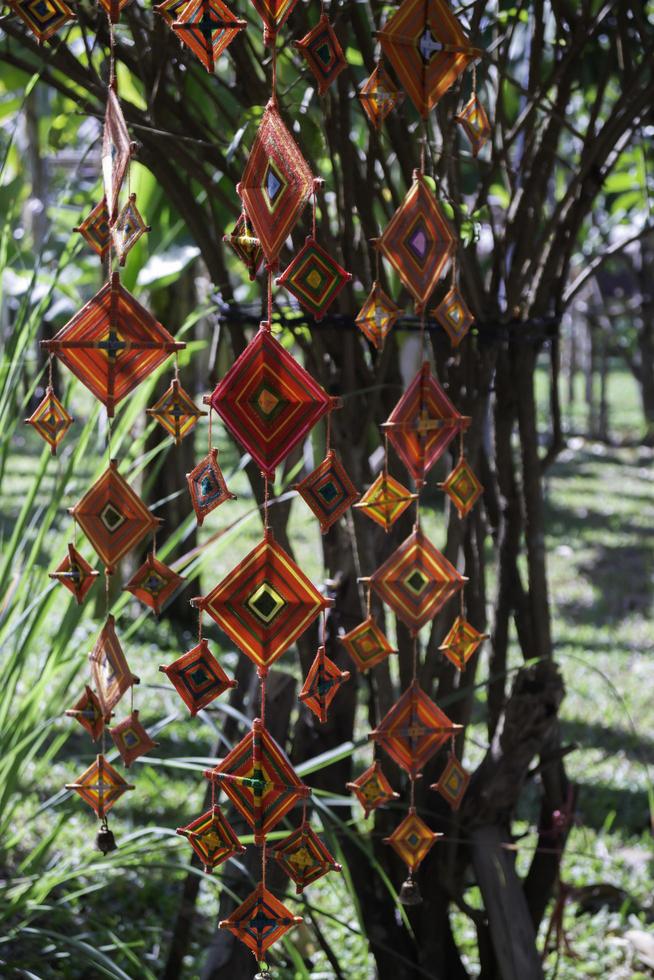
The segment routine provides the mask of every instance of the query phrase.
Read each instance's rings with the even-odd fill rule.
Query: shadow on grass
[[[602,749],[608,757],[615,753],[621,753],[628,758],[643,764],[654,764],[654,739],[642,735],[614,727],[607,727],[599,721],[595,724],[579,720],[561,719],[560,725],[563,739],[566,743],[575,742],[581,747]]]

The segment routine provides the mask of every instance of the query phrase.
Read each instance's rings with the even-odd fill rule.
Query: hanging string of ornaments
[[[270,976],[266,951],[300,920],[266,886],[268,861],[275,860],[296,885],[297,892],[338,866],[310,824],[310,792],[266,727],[266,688],[269,669],[317,619],[321,642],[299,697],[322,723],[341,684],[350,678],[326,654],[326,611],[331,604],[276,541],[269,520],[271,485],[276,469],[322,419],[326,426],[326,456],[295,488],[326,532],[352,505],[387,531],[408,508],[416,509],[413,532],[382,565],[361,581],[366,597],[366,619],[340,639],[358,671],[366,672],[395,651],[372,615],[373,592],[409,629],[413,646],[411,682],[372,733],[373,763],[348,785],[367,815],[399,797],[382,770],[378,746],[409,775],[408,812],[387,840],[408,868],[399,899],[409,905],[421,901],[414,874],[438,837],[416,810],[415,788],[424,766],[442,746],[450,745],[446,767],[434,787],[456,811],[470,779],[456,755],[457,726],[419,686],[420,632],[456,594],[460,610],[439,649],[461,671],[484,638],[465,617],[464,577],[428,539],[421,525],[420,502],[427,474],[457,438],[460,459],[441,487],[464,519],[483,491],[464,455],[464,434],[471,421],[459,413],[433,374],[425,344],[427,304],[448,267],[451,287],[432,314],[458,347],[474,321],[458,287],[457,240],[425,172],[426,120],[439,99],[471,65],[472,95],[457,117],[477,156],[491,129],[477,94],[475,62],[481,57],[444,0],[404,0],[377,33],[380,58],[358,95],[370,124],[376,131],[403,97],[383,58],[416,108],[423,124],[421,162],[404,200],[376,242],[376,277],[355,322],[372,347],[379,350],[402,311],[381,287],[381,259],[387,260],[411,295],[420,321],[421,367],[382,427],[384,461],[382,471],[360,499],[331,443],[331,413],[340,406],[273,335],[273,288],[282,287],[319,321],[351,277],[318,241],[317,197],[322,188],[282,118],[277,92],[277,36],[298,0],[252,0],[263,22],[263,43],[270,50],[271,92],[238,187],[242,214],[224,240],[241,259],[252,282],[263,268],[267,318],[200,409],[180,385],[177,352],[183,348],[121,284],[119,270],[146,227],[129,186],[133,148],[121,109],[114,65],[114,26],[127,0],[100,0],[109,19],[110,67],[102,147],[103,197],[76,230],[100,257],[106,280],[99,292],[44,346],[49,355],[49,380],[43,400],[28,421],[55,451],[73,421],[53,389],[52,358],[57,357],[107,409],[107,469],[70,512],[105,566],[105,622],[90,655],[90,682],[69,712],[101,747],[95,761],[68,788],[78,793],[99,817],[98,847],[105,853],[115,848],[107,813],[130,786],[106,759],[108,734],[126,767],[155,746],[134,708],[134,677],[122,650],[110,608],[109,580],[121,559],[149,537],[152,549],[125,587],[158,615],[184,580],[156,557],[157,521],[124,478],[111,454],[111,424],[117,404],[173,354],[175,362],[173,381],[148,412],[178,444],[208,414],[208,453],[186,477],[198,524],[234,495],[227,488],[212,439],[213,412],[257,465],[263,478],[263,538],[210,593],[192,600],[198,614],[198,644],[162,670],[193,715],[233,686],[202,634],[205,612],[255,665],[260,683],[259,711],[247,735],[205,774],[211,789],[211,807],[176,832],[185,837],[208,872],[245,849],[217,802],[221,791],[247,821],[260,852],[260,878],[251,894],[221,924],[251,949],[259,963],[259,980]],[[245,23],[220,0],[165,0],[154,8],[209,72]],[[323,95],[347,63],[335,31],[323,8],[315,26],[296,44]],[[42,43],[74,16],[64,0],[9,0],[11,7]],[[99,574],[79,552],[75,536],[52,576],[83,602]],[[311,232],[300,250],[280,273],[281,254],[307,203],[311,209]],[[302,805],[298,827],[271,848],[267,837],[298,803]],[[389,443],[407,469],[414,487],[410,490],[388,473]],[[129,690],[130,714],[113,724],[114,711]]]

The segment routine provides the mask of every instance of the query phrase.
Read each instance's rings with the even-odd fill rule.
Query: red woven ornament
[[[262,960],[266,951],[290,929],[303,921],[302,916],[295,916],[279,901],[268,890],[261,881],[247,899],[225,920],[219,921],[219,927],[230,931],[255,954],[258,960]]]
[[[372,765],[353,781],[346,784],[346,788],[354,793],[364,810],[366,819],[372,811],[385,804],[399,798],[399,794],[393,791],[392,787],[382,770],[381,764],[377,759]]]
[[[218,806],[214,806],[183,828],[177,828],[176,833],[186,838],[202,863],[205,873],[211,873],[213,869],[235,855],[243,853],[246,849],[240,842],[232,827]]]
[[[74,783],[64,785],[66,789],[75,791],[95,812],[99,819],[103,819],[124,792],[135,788],[131,785],[127,784],[101,753],[96,759]]]
[[[418,312],[422,310],[429,299],[448,261],[454,252],[455,236],[423,175],[415,171],[412,185],[378,241],[378,247],[397,271],[403,283],[416,300]]]
[[[437,783],[433,784],[428,788],[438,791],[449,804],[453,811],[458,811],[471,777],[453,753],[451,753],[443,773]]]
[[[347,66],[347,62],[337,36],[327,16],[323,12],[318,22],[301,40],[293,43],[307,61],[308,65],[318,84],[319,95],[323,95],[335,79]]]
[[[228,244],[243,263],[247,266],[250,281],[254,281],[263,261],[263,252],[260,241],[254,234],[249,224],[245,213],[241,213],[230,235],[223,236],[223,241]]]
[[[111,235],[109,225],[109,216],[104,196],[100,202],[96,204],[81,224],[73,229],[76,232],[80,233],[86,242],[103,261],[108,254],[111,243]]]
[[[206,596],[194,599],[193,604],[199,609],[207,612],[247,656],[257,665],[260,674],[265,674],[269,668],[332,601],[325,599],[295,563],[275,541],[269,530],[263,540]]]
[[[284,752],[264,727],[260,719],[255,719],[251,730],[214,769],[205,771],[205,776],[210,780],[218,783],[253,830],[255,843],[262,844],[266,836],[296,803],[310,795],[310,791],[297,776]]]
[[[421,116],[425,118],[444,93],[448,90],[471,61],[480,56],[480,52],[471,46],[458,21],[451,12],[447,0],[405,0],[377,35],[383,51],[391,63],[401,84],[409,95]]]
[[[136,546],[159,525],[145,505],[118,472],[116,460],[111,460],[108,468],[79,502],[69,512],[81,527],[104,564],[108,573],[112,572],[120,559]]]
[[[47,40],[69,21],[74,20],[75,16],[64,0],[7,0],[9,8],[22,20],[35,36],[40,44]]]
[[[403,93],[398,90],[383,67],[380,63],[363,85],[358,96],[369,120],[375,129],[380,130],[383,123],[387,116],[403,97]]]
[[[160,670],[168,677],[193,716],[227,690],[237,686],[237,682],[230,679],[209,649],[207,640],[203,638],[199,643],[168,666],[160,666]]]
[[[437,308],[433,311],[433,315],[446,330],[452,346],[456,348],[474,323],[475,318],[468,308],[456,284],[448,292]]]
[[[471,420],[459,413],[441,387],[431,374],[429,365],[425,362],[382,427],[418,486],[422,485],[425,475],[442,455],[456,435],[469,426]]]
[[[453,118],[461,125],[472,145],[473,156],[476,157],[491,135],[491,127],[485,110],[475,92],[460,113]]]
[[[398,652],[391,645],[372,617],[368,616],[362,623],[340,638],[340,642],[344,645],[359,671],[364,672],[386,659],[390,654]]]
[[[390,844],[410,871],[414,872],[420,865],[437,839],[443,835],[432,831],[424,821],[417,814],[414,808],[410,808],[409,813],[391,835],[384,839],[384,843]]]
[[[325,647],[321,645],[310,668],[298,698],[317,716],[321,723],[326,723],[328,709],[342,683],[350,679],[349,671],[341,671],[339,667],[327,657]]]
[[[237,499],[228,489],[217,461],[218,455],[216,448],[212,448],[209,453],[186,477],[198,525],[202,525],[205,516],[228,499]]]
[[[156,558],[154,554],[149,553],[145,561],[134,574],[124,588],[159,615],[163,609],[182,585],[184,581],[182,577]]]
[[[115,632],[115,621],[113,616],[109,614],[90,656],[92,678],[96,688],[99,702],[105,719],[107,719],[126,691],[133,685],[139,683],[139,678],[132,674]]]
[[[370,342],[379,350],[383,349],[385,339],[402,312],[385,293],[378,282],[375,282],[364,304],[355,319],[356,324]]]
[[[234,16],[228,7],[220,0],[191,0],[171,26],[182,42],[196,55],[208,72],[213,73],[218,59],[240,31],[246,28],[247,22]]]
[[[105,200],[110,223],[115,220],[117,213],[118,197],[124,181],[135,145],[131,142],[121,107],[114,89],[110,87],[108,95],[104,124],[102,151],[102,169]]]
[[[197,407],[191,398],[175,377],[170,386],[152,407],[146,410],[147,414],[156,420],[173,438],[177,445],[194,428],[199,418],[208,414]]]
[[[460,731],[463,726],[453,723],[426,694],[415,679],[388,712],[369,737],[382,746],[392,759],[410,774],[415,779],[428,761],[449,738]]]
[[[294,226],[305,204],[313,190],[313,176],[295,141],[283,122],[276,103],[271,100],[267,105],[253,144],[241,182],[236,187],[269,264],[274,264],[284,243]]]
[[[296,4],[298,0],[252,0],[254,7],[260,15],[264,24],[263,40],[265,45],[272,45],[276,34],[286,21]]]
[[[272,478],[276,467],[308,433],[332,405],[332,399],[298,362],[279,343],[263,324],[256,335],[219,383],[211,396],[210,403],[223,420],[233,436],[252,457],[264,475]]]
[[[306,887],[331,871],[341,871],[341,867],[334,859],[322,841],[305,819],[300,827],[274,846],[273,854],[283,870],[296,884],[296,894],[301,894]]]
[[[41,346],[53,354],[106,406],[109,417],[113,417],[115,406],[175,351],[185,348],[185,343],[177,343],[164,327],[119,283],[118,275],[114,274],[111,280],[50,340],[41,341]]]
[[[305,501],[319,521],[323,535],[342,516],[357,499],[359,495],[341,463],[333,450],[329,450],[325,458],[314,471],[294,487]]]
[[[457,463],[454,469],[443,483],[439,485],[453,502],[456,508],[460,518],[465,518],[483,492],[483,488],[463,455]]]
[[[68,552],[53,573],[49,573],[49,577],[59,582],[72,592],[78,604],[82,604],[88,592],[93,585],[99,573],[84,559],[71,543],[68,543]]]
[[[126,767],[130,766],[135,760],[150,751],[158,745],[150,736],[139,720],[139,710],[133,710],[128,717],[121,722],[109,728],[110,735]]]
[[[124,266],[128,254],[144,233],[151,231],[150,226],[146,225],[136,205],[136,195],[132,193],[118,215],[114,224],[111,225],[111,235],[116,253],[120,266]]]
[[[389,605],[414,635],[428,622],[432,620],[438,612],[463,586],[467,579],[459,574],[456,568],[429,541],[420,528],[416,528],[413,532],[373,574],[370,580],[371,586],[385,603]]]
[[[172,28],[173,22],[178,21],[191,0],[164,0],[161,3],[153,5],[153,10],[162,17],[168,26]]]
[[[398,481],[383,471],[354,506],[388,532],[392,526],[418,496],[417,494],[411,492]]]
[[[120,13],[123,9],[131,0],[99,0],[101,5],[109,16],[112,23],[116,23],[119,21]]]
[[[99,700],[91,688],[86,684],[84,692],[72,708],[65,711],[66,716],[75,718],[89,734],[93,740],[97,741],[102,734],[105,724],[105,718]]]
[[[467,662],[488,635],[480,633],[463,617],[458,615],[439,649],[460,671],[464,670]]]
[[[296,297],[303,307],[313,314],[316,321],[320,321],[343,288],[353,277],[346,272],[310,235],[306,240],[304,246],[276,281],[277,286],[283,286]]]
[[[52,387],[47,386],[44,397],[30,417],[24,420],[26,424],[31,425],[50,447],[51,455],[55,456],[57,448],[74,421],[56,396]]]

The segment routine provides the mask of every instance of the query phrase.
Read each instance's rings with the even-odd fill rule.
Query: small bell
[[[96,848],[105,855],[117,849],[117,847],[113,833],[108,827],[106,821],[103,821],[96,836]]]
[[[258,963],[259,971],[252,980],[273,980],[273,977],[268,968],[268,964],[264,961]]]
[[[399,901],[406,906],[415,906],[421,904],[422,900],[419,888],[417,883],[410,873],[401,887],[399,895]]]

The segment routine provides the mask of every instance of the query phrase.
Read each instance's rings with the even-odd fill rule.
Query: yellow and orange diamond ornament
[[[464,670],[467,662],[486,638],[486,634],[479,633],[463,616],[458,615],[439,649],[459,670]]]

